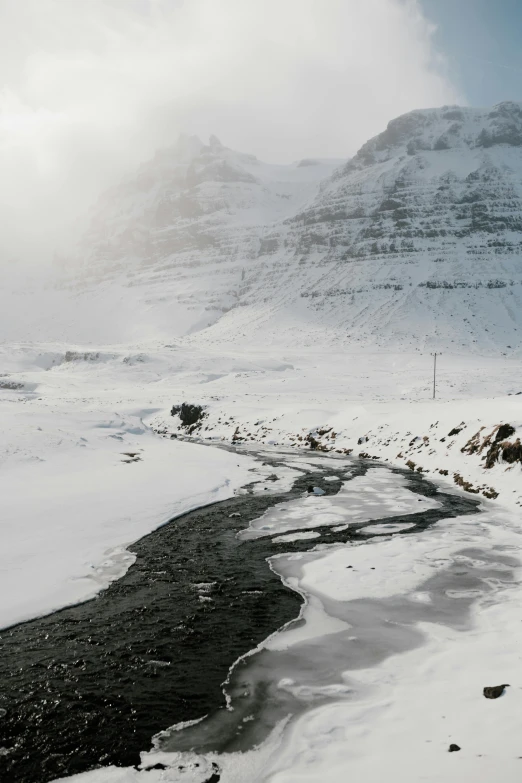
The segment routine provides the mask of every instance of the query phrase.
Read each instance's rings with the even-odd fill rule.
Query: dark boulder
[[[173,406],[171,410],[171,416],[179,416],[182,425],[188,427],[194,425],[200,421],[205,415],[204,411],[202,406],[185,403],[180,406],[178,405]]]
[[[501,684],[503,685],[484,687],[483,694],[485,698],[492,699],[496,699],[500,697],[504,693],[504,689],[510,685],[508,684]]]
[[[461,750],[460,746],[454,743],[451,743],[449,747],[449,752],[456,752]]]
[[[502,457],[503,461],[508,463],[521,462],[522,464],[522,446],[521,442],[518,437],[514,443],[508,442],[503,444],[502,451]]]
[[[512,436],[515,432],[515,428],[509,424],[503,424],[498,427],[494,440],[487,452],[485,466],[487,469],[492,468],[494,464],[498,462],[500,457],[506,462],[510,463],[518,462],[522,462],[522,445],[519,438],[513,443],[505,439]]]
[[[515,429],[512,425],[508,424],[502,424],[498,429],[495,437],[495,441],[501,441],[505,440],[510,437],[515,433]]]

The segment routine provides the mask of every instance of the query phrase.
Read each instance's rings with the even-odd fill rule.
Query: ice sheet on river
[[[251,523],[250,527],[241,534],[241,538],[248,539],[286,533],[290,531],[345,524],[357,524],[384,517],[415,513],[439,507],[439,502],[431,498],[421,497],[409,489],[403,476],[386,468],[375,468],[368,475],[356,477],[344,484],[337,495],[328,497],[311,494],[301,500],[282,503],[266,512],[263,516]]]
[[[210,779],[224,783],[316,783],[322,779],[414,782],[489,783],[502,770],[502,783],[519,783],[521,766],[518,716],[522,708],[519,651],[522,641],[522,629],[519,616],[518,553],[522,542],[518,521],[508,513],[487,507],[481,514],[445,519],[423,532],[321,548],[317,551],[279,555],[271,559],[271,568],[306,599],[300,618],[267,640],[263,647],[235,665],[226,684],[231,709],[178,733],[165,733],[156,752],[142,754],[143,770],[101,770],[81,777],[81,783],[130,783],[135,781],[201,783]],[[399,478],[382,472],[379,479],[385,492],[385,515],[400,502],[417,511]],[[498,681],[512,684],[503,697],[494,702],[483,698],[482,688]],[[351,498],[368,515],[364,498],[371,495],[364,481],[353,482],[359,493]],[[306,503],[335,503],[335,498],[308,498],[296,502],[306,509]],[[190,745],[203,747],[210,742],[217,747],[197,754],[187,751]],[[463,748],[458,755],[447,753],[451,742]],[[167,769],[146,771],[156,763],[167,765]],[[281,525],[271,533],[290,529]]]

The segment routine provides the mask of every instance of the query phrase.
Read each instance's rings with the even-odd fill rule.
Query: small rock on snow
[[[503,693],[505,688],[510,686],[507,684],[503,684],[496,686],[484,687],[483,694],[485,698],[492,699],[496,699],[500,697]]]

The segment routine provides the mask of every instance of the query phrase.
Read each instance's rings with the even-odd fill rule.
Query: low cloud
[[[82,217],[96,196],[160,147],[173,143],[181,130],[206,138],[214,132],[225,144],[273,162],[287,162],[309,156],[348,157],[368,138],[383,129],[390,118],[414,108],[464,101],[449,78],[443,58],[433,49],[433,28],[414,0],[137,0],[0,0],[0,194],[0,245],[3,260],[23,257],[35,261],[46,260],[55,248],[81,230]]]

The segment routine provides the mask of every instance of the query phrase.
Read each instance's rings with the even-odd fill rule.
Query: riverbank
[[[237,445],[259,443],[321,453],[344,454],[377,459],[424,474],[428,474],[443,485],[457,487],[468,493],[489,499],[500,499],[501,505],[522,510],[522,447],[519,440],[522,435],[522,396],[514,395],[502,398],[443,401],[429,400],[353,403],[316,405],[313,409],[283,400],[272,406],[261,400],[253,407],[251,399],[246,405],[234,405],[233,415],[228,414],[229,407],[222,402],[197,398],[205,413],[201,426],[187,427],[168,410],[152,417],[151,424],[159,433],[198,441],[201,437],[210,442],[229,442]]]
[[[125,766],[139,763],[140,751],[151,746],[153,735],[179,721],[189,721],[223,709],[225,701],[221,685],[233,663],[299,614],[300,598],[271,571],[265,560],[281,547],[270,539],[243,543],[236,537],[241,528],[281,502],[302,497],[310,481],[316,484],[329,474],[304,464],[290,490],[285,488],[288,471],[277,457],[266,454],[254,460],[262,470],[249,473],[249,484],[242,493],[179,516],[128,547],[133,565],[94,599],[0,632],[0,777],[13,783],[43,783],[59,776],[110,764]],[[268,463],[280,492],[264,490],[262,462]],[[324,482],[325,496],[338,490],[339,482]],[[179,450],[191,452],[195,447],[179,444]]]
[[[291,705],[294,718],[288,723],[280,713],[274,729],[254,747],[229,741],[217,750],[198,748],[198,738],[211,744],[226,714],[174,727],[158,736],[155,751],[143,754],[138,769],[106,768],[67,780],[82,783],[209,783],[243,783],[247,780],[262,783],[317,783],[326,776],[341,781],[355,773],[374,783],[387,775],[411,783],[461,782],[488,783],[495,769],[502,769],[502,781],[513,783],[519,778],[520,754],[517,716],[522,705],[522,684],[519,680],[519,652],[522,639],[519,616],[521,530],[516,517],[489,500],[480,514],[449,516],[423,531],[397,532],[371,539],[283,554],[270,560],[274,572],[306,600],[300,618],[273,635],[229,674],[226,690],[230,698],[230,721],[244,725],[247,736],[256,737],[256,729],[277,716],[276,704]],[[268,518],[273,537],[287,529],[288,514]],[[510,683],[498,700],[485,699],[483,688],[502,683]],[[359,498],[362,507],[373,499],[362,483]],[[256,688],[265,694],[265,701],[255,702]],[[335,496],[326,501],[337,507],[342,498]],[[351,497],[346,510],[353,510],[355,497]],[[258,707],[249,710],[252,698]]]
[[[77,400],[66,405],[42,400],[35,403],[4,401],[0,413],[3,449],[0,476],[2,546],[0,552],[0,627],[5,627],[93,597],[124,573],[135,560],[127,545],[169,520],[194,508],[231,497],[238,488],[250,480],[254,459],[192,444],[168,443],[154,435],[142,421],[145,412],[118,406],[118,410],[96,408],[96,402]]]

